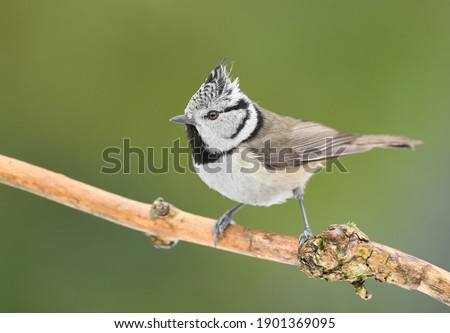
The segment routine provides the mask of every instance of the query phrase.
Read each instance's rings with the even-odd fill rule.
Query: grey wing
[[[299,120],[290,118],[290,126],[284,126],[284,133],[280,133],[276,135],[266,136],[263,147],[257,154],[257,159],[264,163],[266,168],[274,170],[294,168],[305,163],[325,160],[357,152],[352,144],[360,135],[341,132],[323,125],[317,123]]]

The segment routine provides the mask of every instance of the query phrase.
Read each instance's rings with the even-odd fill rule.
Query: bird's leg
[[[233,222],[232,219],[233,214],[237,212],[240,208],[241,208],[246,204],[240,203],[239,204],[229,210],[222,215],[217,221],[213,227],[214,237],[214,246],[215,248],[219,237],[220,236],[222,236],[224,231],[229,224]]]
[[[304,206],[303,199],[303,193],[300,189],[296,189],[295,191],[294,189],[294,194],[299,203],[301,208],[304,221],[304,231],[300,234],[299,238],[299,242],[298,249],[300,249],[305,241],[313,236],[312,231],[309,225]]]

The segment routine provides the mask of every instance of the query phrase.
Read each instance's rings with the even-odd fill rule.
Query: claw
[[[299,239],[298,251],[300,251],[301,248],[306,240],[312,238],[313,234],[311,229],[309,228],[305,228],[303,232],[300,234]]]
[[[219,236],[219,235],[223,234],[218,230],[216,230],[214,234],[214,248],[217,248],[217,243]]]
[[[215,249],[217,246],[217,242],[220,236],[222,236],[225,230],[229,224],[235,224],[233,220],[232,219],[233,214],[243,207],[246,204],[240,203],[234,207],[229,210],[222,215],[214,225],[212,230],[214,234],[214,245]]]
[[[233,224],[233,220],[231,218],[228,214],[223,214],[218,220],[213,227],[212,231],[214,232],[214,245],[215,249],[217,246],[217,242],[220,236],[223,236],[223,234],[225,230],[229,224]]]

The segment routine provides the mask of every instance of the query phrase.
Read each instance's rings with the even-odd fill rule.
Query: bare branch
[[[305,242],[300,252],[300,261],[297,248],[298,244],[297,238],[231,225],[226,229],[225,234],[218,242],[218,248],[245,255],[292,265],[297,265],[311,277],[325,279],[331,281],[344,280],[351,283],[362,298],[369,299],[370,295],[363,285],[366,278],[373,278],[379,281],[391,283],[404,288],[418,290],[450,306],[450,273],[429,263],[394,249],[371,241],[356,227],[348,225],[332,225],[315,237]],[[207,246],[213,246],[213,235],[211,230],[215,220],[184,212],[158,198],[152,205],[139,202],[105,191],[42,168],[4,156],[0,155],[0,182],[19,188],[116,223],[145,233],[154,240],[157,247],[172,247],[179,240]]]

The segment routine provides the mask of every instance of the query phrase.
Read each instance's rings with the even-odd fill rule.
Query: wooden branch
[[[342,280],[351,283],[359,295],[365,299],[371,298],[364,286],[366,278],[372,278],[408,289],[418,290],[450,306],[450,273],[429,263],[389,247],[370,241],[359,229],[352,225],[332,225],[315,237],[306,241],[298,254],[298,238],[282,235],[231,225],[226,229],[225,234],[218,242],[218,248],[245,255],[292,265],[299,266],[309,276],[334,281]],[[116,223],[145,233],[153,239],[156,247],[170,248],[180,240],[207,246],[213,246],[212,228],[214,220],[184,212],[158,198],[152,205],[139,202],[105,191],[42,168],[4,156],[0,155],[0,182],[12,186],[19,188]]]

